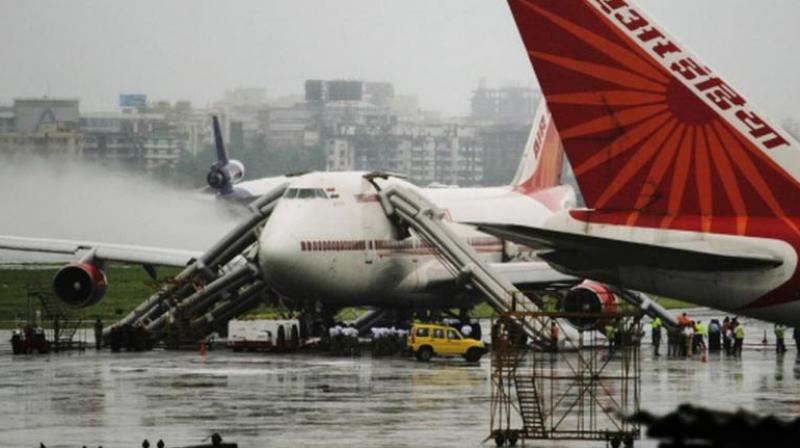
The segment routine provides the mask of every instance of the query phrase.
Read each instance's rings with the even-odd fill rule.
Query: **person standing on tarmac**
[[[103,324],[100,318],[97,318],[94,324],[94,330],[95,342],[96,350],[100,350],[102,347],[102,338]]]
[[[470,338],[472,333],[472,326],[468,323],[470,322],[466,322],[462,325],[461,329],[461,333],[464,338]]]
[[[695,333],[695,326],[693,321],[691,321],[683,327],[684,342],[685,346],[684,356],[690,358],[692,357],[694,343]]]
[[[697,345],[696,349],[698,353],[704,353],[707,347],[706,342],[707,334],[708,336],[707,328],[701,321],[697,321],[695,328]]]
[[[800,351],[800,327],[794,327],[793,332],[793,338],[795,342],[797,351]]]
[[[558,351],[559,335],[559,328],[556,322],[552,320],[551,325],[551,341],[552,349],[554,352]]]
[[[712,319],[709,324],[708,329],[708,348],[709,352],[716,353],[720,351],[721,347],[721,338],[722,332],[720,322],[716,319]]]
[[[609,324],[605,326],[605,335],[608,341],[608,346],[609,356],[613,355],[615,347],[616,332],[616,328],[613,324],[609,323]]]
[[[681,332],[681,328],[678,326],[667,327],[668,356],[668,357],[673,358],[677,358],[680,352],[679,347],[679,341]]]
[[[660,356],[659,352],[660,348],[662,323],[661,319],[659,317],[655,317],[651,323],[651,329],[652,341],[654,352],[654,356]]]
[[[737,321],[735,318],[733,322],[734,328],[734,356],[740,358],[742,353],[744,337],[745,337],[745,332],[742,324]]]
[[[776,339],[776,352],[781,355],[787,351],[784,340],[785,332],[785,327],[777,323],[774,327],[774,332]]]
[[[731,351],[732,337],[731,324],[730,320],[728,316],[726,316],[723,321],[722,326],[723,347],[727,356],[731,355]]]

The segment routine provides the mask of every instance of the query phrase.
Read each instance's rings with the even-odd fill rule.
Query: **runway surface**
[[[277,355],[212,351],[203,356],[193,352],[110,353],[106,351],[38,356],[12,356],[7,343],[9,332],[0,332],[3,342],[0,351],[0,445],[6,447],[70,446],[139,447],[144,437],[153,442],[162,437],[169,447],[198,443],[215,430],[241,447],[354,446],[386,447],[479,446],[489,429],[489,359],[471,366],[457,360],[421,364],[409,359],[343,359],[306,355]],[[772,349],[759,346],[763,331],[767,329],[772,343],[771,326],[747,320],[747,346],[741,361],[713,355],[707,362],[653,358],[647,341],[643,349],[643,409],[664,414],[684,402],[726,410],[743,408],[760,413],[773,413],[786,418],[800,415],[800,369],[790,330],[786,332],[790,352],[779,358]],[[641,441],[636,446],[656,446],[655,441]],[[693,315],[720,316],[716,313],[693,311]],[[576,446],[567,444],[541,446]]]

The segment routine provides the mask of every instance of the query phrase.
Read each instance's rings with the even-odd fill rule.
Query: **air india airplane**
[[[509,0],[509,5],[557,128],[587,208],[557,211],[541,226],[520,226],[488,221],[480,229],[502,238],[541,248],[540,256],[561,272],[789,325],[800,325],[800,272],[797,265],[800,242],[800,145],[669,34],[630,0]]]
[[[435,248],[413,234],[405,236],[387,215],[379,200],[377,189],[399,184],[416,192],[444,210],[447,223],[499,274],[519,288],[538,288],[551,284],[575,285],[576,278],[556,271],[540,260],[508,262],[507,243],[458,222],[473,221],[491,221],[520,226],[539,227],[555,213],[576,206],[573,188],[561,184],[563,150],[549,114],[542,106],[538,113],[518,171],[511,185],[491,188],[420,188],[398,177],[361,172],[316,172],[280,178],[240,182],[244,169],[223,151],[209,176],[209,184],[226,194],[247,199],[261,196],[281,182],[289,183],[262,228],[257,230],[256,249],[244,255],[258,272],[259,278],[280,294],[307,308],[324,308],[332,310],[348,306],[369,306],[401,309],[468,308],[483,299],[479,292],[469,288],[440,261]],[[54,289],[58,296],[73,306],[88,306],[100,300],[107,287],[102,269],[105,262],[114,261],[156,265],[184,266],[202,253],[100,243],[6,237],[0,237],[0,249],[69,254],[81,260],[64,267],[54,278]],[[576,287],[581,299],[604,304],[614,297],[600,286],[583,284]]]

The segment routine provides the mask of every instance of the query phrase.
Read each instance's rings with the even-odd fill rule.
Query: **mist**
[[[26,158],[0,163],[0,207],[3,211],[0,221],[0,235],[45,238],[65,239],[193,250],[202,250],[219,238],[239,220],[230,205],[217,201],[212,194],[189,190],[179,190],[147,176],[130,174],[117,169],[65,160]]]
[[[303,80],[344,78],[394,82],[399,94],[418,95],[423,108],[440,110],[447,114],[465,114],[469,108],[469,96],[483,76],[490,84],[535,86],[536,81],[505,1],[473,0],[408,0],[402,1],[338,0],[213,2],[209,0],[141,1],[132,2],[83,0],[69,1],[45,0],[26,2],[0,0],[0,50],[6,70],[0,71],[0,100],[7,102],[16,97],[40,96],[80,98],[84,110],[114,110],[119,93],[147,93],[151,99],[188,100],[201,107],[221,98],[224,91],[239,86],[265,87],[271,97],[303,93]],[[745,95],[776,118],[799,114],[800,90],[794,87],[800,56],[796,49],[800,28],[796,25],[800,4],[795,0],[754,1],[750,0],[641,0],[637,2],[683,44]]]

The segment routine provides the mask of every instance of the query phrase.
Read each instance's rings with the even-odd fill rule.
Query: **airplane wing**
[[[564,267],[570,272],[607,271],[623,266],[638,266],[647,268],[703,271],[707,270],[726,271],[773,268],[781,265],[784,261],[775,255],[750,251],[746,252],[738,252],[734,249],[723,249],[712,247],[701,241],[668,245],[661,245],[599,237],[552,230],[513,225],[475,223],[479,230],[506,240],[543,249],[537,254],[552,265]]]
[[[96,259],[110,261],[133,263],[138,264],[181,267],[187,265],[191,260],[200,256],[203,252],[141,246],[112,244],[97,242],[93,242],[51,239],[14,237],[0,235],[0,250],[7,250],[29,252],[44,254],[60,254],[79,258],[93,251]]]

